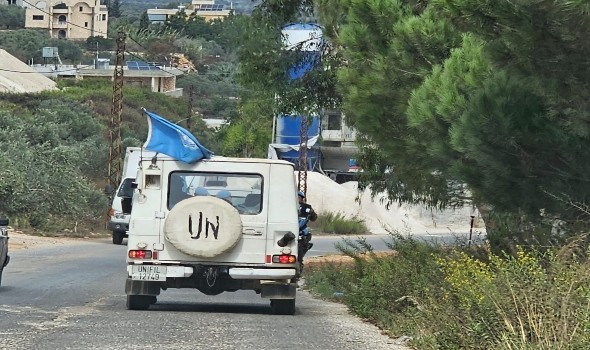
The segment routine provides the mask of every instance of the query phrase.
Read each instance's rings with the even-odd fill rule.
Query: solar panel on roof
[[[126,61],[127,66],[129,70],[161,70],[157,66],[148,64],[148,63],[141,61]]]
[[[219,11],[223,10],[224,6],[225,5],[219,4],[204,4],[199,7],[200,12],[201,11]]]
[[[138,64],[136,61],[127,61],[126,63],[129,70],[137,70],[139,69]]]

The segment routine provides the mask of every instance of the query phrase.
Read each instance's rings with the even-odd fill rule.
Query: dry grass
[[[305,259],[305,267],[312,269],[326,264],[337,265],[353,265],[355,260],[351,257],[347,255],[338,255],[330,255],[314,257],[310,257]],[[368,261],[372,261],[376,257],[392,256],[396,255],[396,251],[387,251],[385,252],[377,252],[361,254],[357,255],[362,259]]]

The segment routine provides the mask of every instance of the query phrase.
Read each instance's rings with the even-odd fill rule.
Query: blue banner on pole
[[[177,125],[154,113],[144,110],[147,116],[149,128],[147,140],[143,146],[145,149],[161,153],[169,156],[177,160],[187,163],[193,163],[202,159],[210,159],[213,153],[207,149],[187,130]]]

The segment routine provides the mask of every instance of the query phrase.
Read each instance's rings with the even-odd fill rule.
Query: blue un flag
[[[147,140],[143,146],[145,149],[161,153],[169,156],[177,160],[187,163],[192,163],[204,159],[210,159],[213,153],[207,149],[187,130],[177,125],[154,113],[144,110],[147,115],[149,128]]]

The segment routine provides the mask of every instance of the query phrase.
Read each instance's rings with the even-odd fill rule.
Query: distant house
[[[48,30],[52,38],[74,39],[83,40],[93,36],[107,37],[108,11],[106,5],[101,5],[99,0],[29,0],[33,6],[27,4],[26,13],[25,28],[36,28]]]
[[[123,73],[124,85],[147,88],[154,92],[159,92],[174,97],[182,97],[183,89],[176,88],[176,77],[185,74],[176,68],[151,66],[139,61],[128,61]],[[114,74],[114,66],[109,66],[105,69],[80,69],[78,72],[78,78],[105,78],[112,79]]]
[[[208,21],[219,19],[223,20],[231,14],[232,10],[230,9],[224,9],[224,5],[215,4],[215,0],[192,0],[191,4],[182,5],[175,9],[148,9],[147,12],[148,18],[151,23],[165,23],[168,19],[177,14],[183,9],[187,16],[194,14]]]
[[[36,72],[37,71],[4,50],[0,49],[0,92],[5,93],[35,93],[47,90],[56,90],[56,83],[52,80]]]

